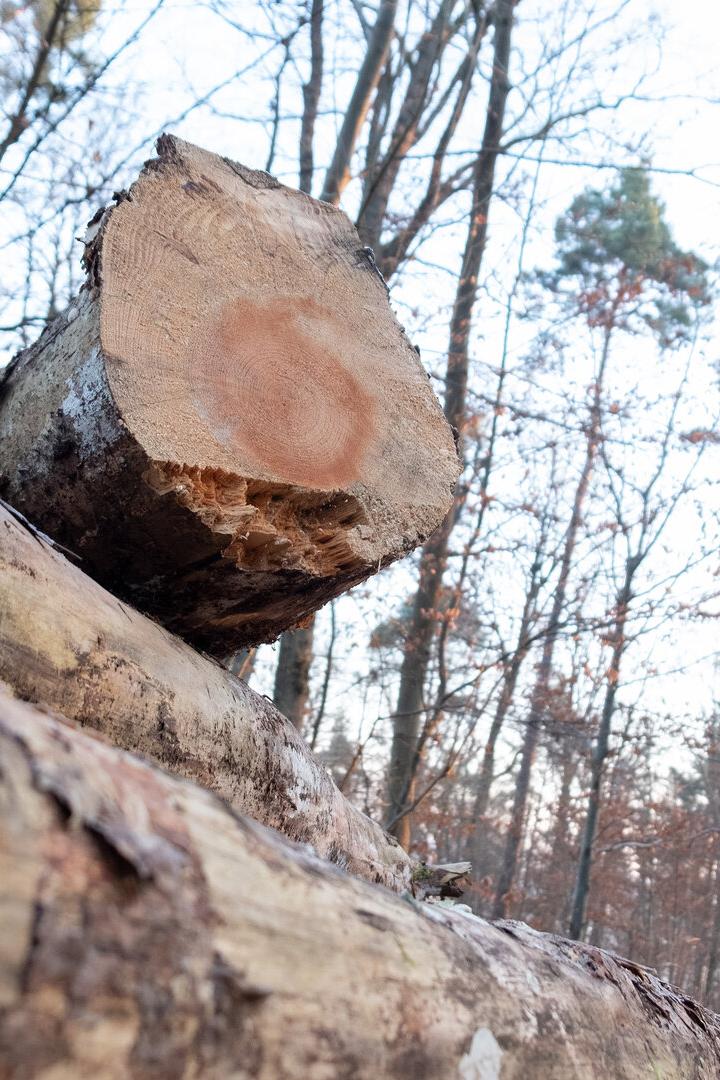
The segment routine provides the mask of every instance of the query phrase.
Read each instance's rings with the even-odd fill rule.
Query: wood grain
[[[215,323],[203,331],[192,351],[208,360],[204,377],[197,381],[193,396],[193,406],[218,440],[255,464],[255,470],[269,470],[279,482],[310,488],[337,490],[359,481],[375,433],[377,402],[335,354],[322,345],[320,327],[334,326],[341,341],[342,330],[337,315],[311,300],[283,296],[264,306],[243,301],[228,304]],[[237,402],[246,401],[249,406],[240,414]]]

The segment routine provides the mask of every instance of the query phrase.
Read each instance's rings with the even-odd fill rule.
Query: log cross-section
[[[437,527],[449,507],[458,467],[453,440],[416,352],[393,316],[382,280],[344,213],[271,178],[166,135],[135,184],[91,225],[86,244],[87,284],[73,303],[11,367],[0,391],[0,494],[56,539],[78,553],[94,576],[195,644],[217,655],[276,636],[330,599],[415,547]]]
[[[5,1080],[35,1077],[56,1080],[337,1080],[679,1080],[716,1080],[720,1072],[720,1019],[644,969],[594,948],[537,933],[519,924],[492,925],[471,915],[402,899],[341,873],[229,810],[216,798],[0,693],[0,1077]]]

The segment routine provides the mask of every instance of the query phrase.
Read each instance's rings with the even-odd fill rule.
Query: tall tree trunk
[[[324,55],[323,44],[323,19],[325,0],[311,0],[310,13],[310,42],[311,46],[310,75],[307,83],[303,84],[303,109],[299,148],[299,189],[311,195],[313,185],[314,165],[314,132],[322,88]]]
[[[311,749],[315,750],[321,727],[324,719],[333,667],[334,652],[337,634],[337,624],[335,604],[332,600],[329,605],[330,623],[330,634],[325,659],[324,669],[318,705],[313,718],[312,731],[309,741]]]
[[[356,224],[363,242],[374,248],[378,248],[391,194],[394,189],[399,171],[403,161],[415,142],[429,91],[431,78],[451,31],[450,19],[458,0],[441,0],[430,26],[422,36],[418,45],[405,95],[394,125],[387,150],[379,162],[370,169],[365,180],[362,202]]]
[[[555,919],[553,925],[558,933],[562,933],[568,921],[572,902],[570,887],[575,851],[574,839],[571,832],[572,812],[571,794],[573,781],[577,773],[578,757],[573,746],[565,740],[561,749],[562,756],[560,790],[558,795],[555,828],[552,843],[553,861],[561,860],[564,870],[562,892],[563,897],[561,905],[555,909]]]
[[[396,1078],[443,1077],[563,1080],[596,1078],[600,1062],[604,1080],[660,1076],[665,1080],[715,1080],[720,1071],[720,1019],[641,969],[614,956],[508,924],[495,925],[451,909],[404,899],[350,878],[229,809],[213,796],[3,694],[0,698],[0,1038],[3,1077],[52,1076],[58,1080],[201,1077],[205,1080],[307,1080],[311,1077]]]
[[[495,769],[495,753],[498,739],[514,696],[514,692],[523,657],[520,653],[516,652],[512,660],[505,670],[501,692],[484,746],[481,764],[475,787],[475,796],[472,815],[472,831],[470,841],[470,856],[476,877],[482,878],[485,872],[483,846],[484,824],[487,813]]]
[[[409,630],[405,642],[396,710],[392,718],[393,734],[388,781],[388,800],[387,821],[390,829],[407,851],[410,844],[410,816],[402,812],[413,800],[413,761],[425,707],[424,686],[435,623],[441,576],[451,526],[448,518],[423,548],[419,572],[419,582],[414,598]]]
[[[488,218],[494,185],[496,164],[510,86],[508,73],[514,10],[513,0],[498,0],[495,12],[495,31],[493,68],[481,148],[474,168],[471,217],[451,320],[444,409],[447,420],[461,436],[465,421],[471,321],[478,288],[478,280],[487,239]],[[393,734],[388,779],[388,821],[393,821],[392,831],[406,848],[411,841],[411,823],[407,809],[413,798],[413,761],[425,705],[424,694],[438,604],[447,555],[448,543],[456,517],[457,505],[422,550],[418,586],[406,635],[396,710],[392,718]]]
[[[632,597],[632,582],[640,561],[630,556],[626,563],[625,577],[615,605],[616,616],[613,631],[614,642],[611,654],[611,664],[606,676],[607,684],[597,737],[591,761],[591,775],[586,814],[583,830],[569,928],[569,936],[578,940],[584,932],[594,842],[600,806],[602,782],[605,764],[609,750],[609,743],[622,662],[627,643],[625,633],[628,612]]]
[[[703,1000],[711,1004],[715,999],[715,980],[720,952],[720,860],[717,860],[714,878],[713,915],[703,992]]]
[[[450,145],[457,132],[466,107],[477,66],[478,54],[488,28],[488,18],[486,9],[475,9],[475,27],[469,46],[453,81],[458,87],[454,103],[446,124],[439,138],[433,156],[425,192],[410,215],[390,237],[380,245],[377,253],[378,263],[384,276],[388,278],[395,273],[407,257],[410,249],[439,206],[455,192],[457,180],[453,175],[443,181],[443,168]]]
[[[386,124],[395,75],[388,55],[375,101],[368,139],[368,151],[362,202],[356,225],[365,244],[377,250],[391,196],[405,155],[417,139],[418,129],[427,101],[431,78],[450,36],[457,31],[457,25],[451,26],[451,16],[458,0],[442,0],[426,32],[421,36],[405,96],[394,125],[387,151],[380,160],[380,145]],[[322,42],[321,31],[315,21],[317,7],[321,9],[321,0],[313,0],[313,42],[310,83],[303,87],[304,102],[301,129],[301,163],[303,148],[309,148],[310,161],[312,157],[312,134],[318,101],[310,94],[311,89],[318,91],[322,75]],[[276,674],[284,683],[297,678],[293,649],[284,652],[281,647]],[[468,63],[474,68],[482,35],[476,31],[468,56]],[[309,666],[306,682],[297,692],[299,697],[309,698]],[[384,267],[385,280],[389,281],[398,264],[396,260],[392,266]],[[286,658],[293,670],[286,673],[280,670]],[[460,112],[467,96],[461,93]],[[469,87],[471,76],[470,72],[464,79]],[[301,182],[302,190],[311,190]]]
[[[309,674],[313,656],[313,643],[314,619],[307,626],[291,631],[287,631],[281,636],[279,654],[276,668],[273,697],[274,704],[282,714],[288,718],[298,731],[302,731],[306,715],[309,695]]]
[[[575,492],[570,520],[565,538],[559,573],[551,610],[545,630],[543,647],[531,698],[507,836],[493,904],[493,917],[500,918],[507,914],[510,893],[514,883],[518,854],[522,840],[532,767],[537,749],[541,724],[546,710],[555,647],[566,602],[567,589],[584,506],[601,438],[601,405],[612,332],[611,326],[606,329],[600,363],[594,387],[584,462]]]
[[[530,647],[529,633],[541,584],[540,563],[542,555],[541,542],[538,547],[530,574],[530,580],[524,603],[515,649],[505,668],[499,698],[483,751],[483,755],[476,784],[473,811],[473,830],[471,842],[473,864],[477,876],[482,877],[481,852],[484,819],[487,813],[491,788],[494,776],[496,745],[513,699],[521,668]]]
[[[350,167],[354,150],[367,114],[373,92],[377,86],[392,38],[397,8],[397,0],[380,0],[375,23],[369,38],[353,92],[349,101],[337,139],[333,157],[326,174],[321,197],[322,201],[337,205],[350,179]]]

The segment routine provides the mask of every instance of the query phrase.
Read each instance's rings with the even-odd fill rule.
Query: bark
[[[429,94],[431,78],[452,31],[450,19],[457,0],[441,0],[435,16],[427,30],[420,38],[407,89],[393,128],[388,148],[379,163],[371,169],[365,183],[362,204],[356,223],[363,242],[374,248],[378,248],[391,194],[394,189],[402,162],[417,140],[419,126]]]
[[[326,174],[321,199],[333,205],[338,203],[350,179],[350,166],[353,154],[369,108],[372,95],[376,88],[390,47],[397,10],[397,0],[380,0],[375,23],[368,40],[366,50],[351,97],[346,110],[337,140],[332,160]]]
[[[639,561],[629,557],[626,563],[625,578],[617,599],[610,667],[607,676],[607,684],[597,737],[591,760],[591,774],[586,816],[583,828],[568,934],[573,938],[580,938],[584,932],[586,921],[586,909],[590,886],[590,876],[594,844],[600,807],[601,791],[606,759],[608,755],[612,720],[615,712],[615,706],[622,662],[627,644],[625,630],[629,607],[632,597],[632,583]]]
[[[218,663],[197,653],[138,612],[118,601],[0,506],[0,675],[21,698],[49,705],[78,723],[94,728],[119,747],[149,756],[174,773],[207,786],[237,809],[297,840],[311,844],[318,854],[361,876],[399,891],[410,884],[410,860],[394,840],[350,804],[336,788],[325,768],[315,760],[292,725],[263,697],[255,693]]]
[[[310,68],[310,76],[307,83],[303,84],[303,113],[302,117],[299,150],[299,190],[310,194],[312,190],[314,167],[314,157],[313,148],[315,127],[322,87],[324,55],[323,42],[323,17],[325,0],[312,0],[310,8],[310,43],[311,47]]]
[[[79,298],[10,369],[0,390],[0,493],[47,532],[78,553],[96,579],[201,648],[219,656],[276,637],[326,602],[423,542],[447,513],[458,466],[452,439],[417,355],[390,311],[385,288],[346,215],[242,167],[166,135],[158,143],[160,157],[146,166],[136,185],[91,228],[85,253],[90,277]]]
[[[394,1078],[449,1077],[501,1080],[589,1080],[601,1074],[607,1080],[660,1076],[667,1080],[715,1080],[720,1069],[720,1019],[630,961],[511,923],[493,925],[452,908],[404,899],[356,881],[237,814],[211,795],[5,695],[0,698],[0,883],[0,1075],[8,1080],[41,1075],[58,1080],[175,1080],[178,1076],[218,1080],[306,1080],[310,1077]]]
[[[509,89],[508,71],[513,22],[513,0],[499,0],[497,7],[492,79],[481,147],[474,170],[471,218],[451,321],[444,408],[446,418],[455,431],[462,432],[465,419],[471,321],[478,287],[478,278],[487,240],[488,215],[494,186],[495,170]],[[410,819],[406,809],[413,801],[413,761],[425,707],[424,691],[448,546],[455,515],[451,514],[422,550],[419,581],[405,643],[396,711],[393,717],[393,734],[388,782],[388,821],[393,821],[392,831],[406,848],[410,841]]]
[[[302,731],[307,709],[309,693],[309,673],[313,656],[313,637],[314,627],[311,621],[309,625],[293,631],[287,631],[282,635],[275,677],[273,699],[275,706],[294,726],[298,731]]]

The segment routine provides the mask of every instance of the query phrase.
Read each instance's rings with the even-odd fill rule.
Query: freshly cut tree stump
[[[408,901],[346,876],[228,809],[217,798],[0,693],[0,1076],[5,1080],[40,1077],[56,1080],[175,1080],[180,1077],[208,1080],[298,1080],[455,1078],[473,1080],[714,1080],[720,1075],[720,1019],[659,980],[651,972],[600,950],[534,932],[520,924],[486,922],[456,910]]]
[[[295,840],[309,843],[321,856],[370,881],[401,891],[411,884],[411,861],[397,842],[344,798],[323,766],[316,762],[295,728],[272,705],[214,661],[193,651],[189,646],[105,591],[0,505],[0,675],[19,697],[52,707],[78,723],[91,726],[118,746],[152,757],[169,770],[201,783],[223,797],[237,810],[275,828]]]
[[[80,557],[91,574],[187,639],[217,656],[274,637],[335,596],[412,549],[438,526],[449,507],[458,466],[453,440],[419,359],[393,315],[373,259],[344,213],[258,173],[167,135],[135,184],[90,226],[85,251],[88,280],[79,297],[10,368],[0,394],[0,494]]]

